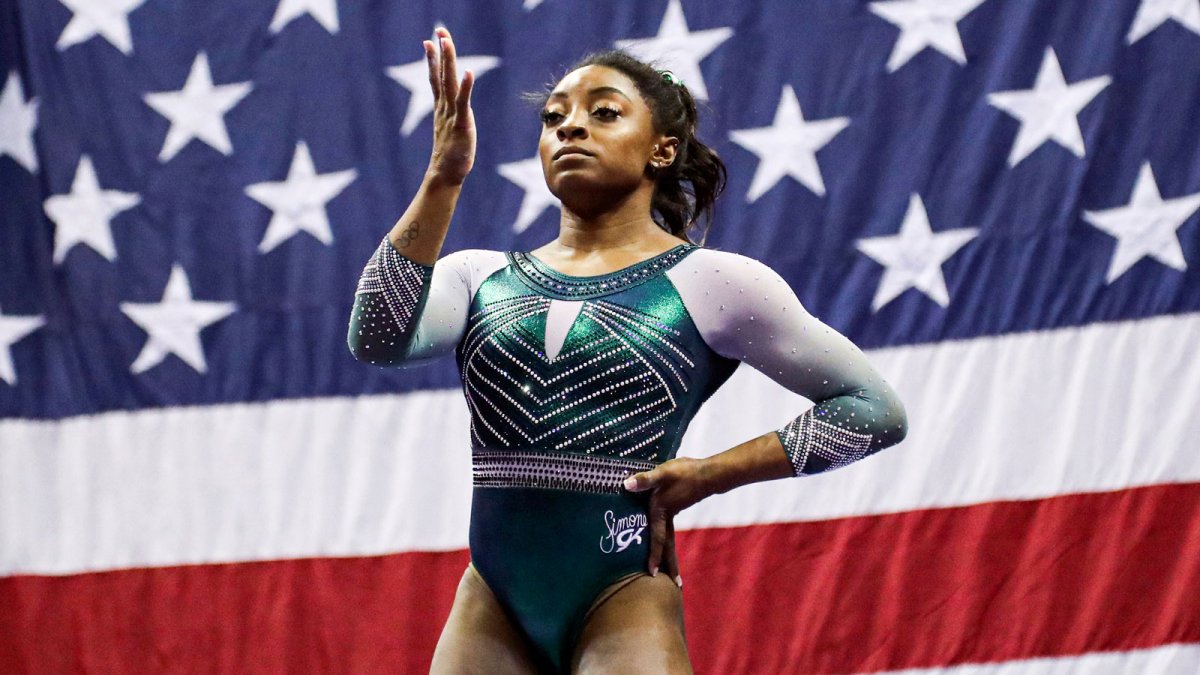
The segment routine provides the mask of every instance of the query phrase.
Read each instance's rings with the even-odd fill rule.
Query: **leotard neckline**
[[[689,243],[681,243],[666,251],[621,269],[605,274],[589,276],[578,276],[568,275],[555,270],[528,252],[509,252],[507,256],[524,279],[550,297],[566,300],[583,300],[604,296],[640,284],[669,269],[698,247]]]

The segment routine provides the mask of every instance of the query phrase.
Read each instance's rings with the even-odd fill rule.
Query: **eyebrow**
[[[592,89],[587,92],[589,96],[594,96],[598,94],[617,94],[631,101],[630,97],[618,88],[610,86],[600,86]],[[548,99],[561,99],[570,97],[565,91],[555,91],[549,95]]]

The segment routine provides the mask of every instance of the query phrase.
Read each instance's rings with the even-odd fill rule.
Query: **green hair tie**
[[[684,82],[668,70],[664,70],[660,72],[663,80],[669,84],[679,87],[684,87]]]

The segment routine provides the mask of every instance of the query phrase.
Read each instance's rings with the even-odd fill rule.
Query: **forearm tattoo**
[[[397,249],[406,249],[417,237],[421,230],[421,224],[414,220],[409,226],[404,229],[394,243]]]

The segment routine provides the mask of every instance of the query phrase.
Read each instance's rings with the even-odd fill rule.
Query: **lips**
[[[579,154],[590,157],[595,155],[593,153],[577,146],[565,146],[557,151],[553,156],[553,160],[556,160],[566,155],[573,154]]]

